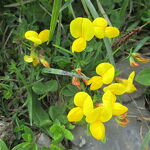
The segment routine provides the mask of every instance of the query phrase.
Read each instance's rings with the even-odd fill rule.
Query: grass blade
[[[59,16],[60,8],[61,8],[62,0],[54,0],[52,14],[50,25],[50,34],[48,43],[51,41],[54,34],[57,22],[57,20]]]
[[[148,149],[148,144],[150,140],[150,130],[149,130],[146,135],[141,146],[140,150],[144,150]]]
[[[73,0],[69,0],[61,7],[60,12],[64,10],[66,8],[73,2],[75,1]]]
[[[141,48],[142,46],[143,48],[143,46],[150,38],[150,37],[146,36],[148,37],[146,37],[139,42],[139,43],[134,50],[134,52],[138,52]]]

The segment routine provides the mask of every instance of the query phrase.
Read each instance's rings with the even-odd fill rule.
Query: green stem
[[[115,63],[112,50],[110,42],[108,38],[104,38],[103,40],[105,44],[107,52],[109,59],[109,60],[112,65],[114,65],[115,68]]]
[[[112,25],[107,15],[102,6],[100,2],[100,0],[97,0],[97,3],[99,10],[103,16],[107,21],[109,25],[109,26],[113,26]]]
[[[86,13],[89,18],[91,18],[90,12],[89,11],[86,5],[84,0],[81,0],[81,2]]]

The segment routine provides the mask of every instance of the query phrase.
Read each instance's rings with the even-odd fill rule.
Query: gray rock
[[[50,147],[50,143],[51,143],[50,139],[47,135],[43,133],[39,133],[36,137],[36,141],[38,142],[36,142],[38,146],[38,148],[46,147]]]
[[[4,140],[7,144],[11,145],[15,139],[15,137],[13,129],[13,122],[10,118],[6,118],[2,116],[0,116],[0,139]]]
[[[137,121],[137,119],[145,117],[149,117],[150,113],[146,110],[145,110],[143,106],[144,104],[144,99],[137,100],[139,101],[132,100],[132,103],[131,103],[127,105],[129,109],[129,117],[130,123],[126,126],[128,127],[122,127],[118,125],[114,119],[112,119],[106,123],[105,122],[106,128],[106,133],[107,139],[106,143],[102,143],[101,141],[96,140],[93,138],[89,136],[86,136],[86,131],[85,127],[78,126],[74,131],[73,133],[76,139],[71,142],[73,143],[72,150],[140,150],[140,148],[143,138],[148,130],[148,122],[145,121],[141,119],[140,121]],[[84,144],[80,144],[84,142]]]

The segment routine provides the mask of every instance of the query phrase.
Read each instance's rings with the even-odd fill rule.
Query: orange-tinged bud
[[[79,89],[81,89],[80,82],[80,80],[78,78],[74,77],[72,79],[72,85],[74,85]]]
[[[81,72],[81,68],[78,68],[74,70],[78,73],[77,74],[87,77],[86,76],[86,75]],[[87,84],[88,86],[88,79],[86,79],[82,78],[82,79],[86,86]]]
[[[95,106],[98,107],[104,105],[101,103],[96,103]]]
[[[82,79],[86,86],[87,84],[88,86],[88,80],[90,79]]]
[[[128,118],[127,117],[127,112],[121,115],[116,117],[115,119],[118,124],[123,127],[126,127],[129,122],[130,122]]]
[[[132,53],[132,55],[138,62],[145,63],[149,62],[149,59],[144,57],[139,53]]]
[[[50,66],[48,62],[44,59],[42,59],[44,58],[40,59],[40,61],[44,67],[49,68],[50,68]]]
[[[81,75],[81,68],[76,68],[78,69],[75,69],[78,74]]]
[[[129,58],[130,64],[130,66],[134,67],[138,67],[139,65],[134,59],[132,56]]]

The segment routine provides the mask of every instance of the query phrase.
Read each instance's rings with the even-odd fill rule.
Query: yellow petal
[[[33,66],[37,66],[39,63],[39,59],[37,58],[33,58],[33,63],[32,61],[33,65]]]
[[[39,45],[40,44],[43,42],[38,38],[38,33],[34,31],[27,31],[25,34],[25,38]]]
[[[109,101],[113,103],[115,103],[116,99],[116,96],[110,91],[108,90],[103,94],[102,99],[103,102],[108,101]]]
[[[97,38],[101,39],[105,37],[105,28],[103,27],[94,27],[94,34]]]
[[[90,101],[91,101],[91,97],[85,92],[80,92],[76,93],[76,95],[74,97],[74,103],[75,105],[83,108],[84,102],[85,100]]]
[[[83,112],[81,108],[80,107],[76,107],[72,109],[71,109],[68,114],[67,117],[69,122],[77,122],[81,120],[82,120],[83,116]]]
[[[86,41],[90,41],[94,36],[94,28],[92,23],[89,19],[85,18],[83,18],[82,27],[82,36],[80,36],[86,40]]]
[[[105,137],[105,127],[103,123],[99,122],[93,122],[95,123],[91,123],[90,126],[90,131],[93,137],[98,140],[103,140]]]
[[[113,106],[113,115],[121,115],[128,111],[128,108],[125,106],[119,103],[114,103]]]
[[[89,112],[90,114],[93,109],[93,102],[90,96],[88,99],[87,97],[84,101],[83,108],[83,112],[85,116],[89,114]]]
[[[112,64],[108,63],[100,63],[96,68],[96,73],[99,75],[103,76],[105,72],[106,73],[110,68],[114,68],[114,66]]]
[[[41,31],[38,36],[38,38],[43,42],[41,43],[47,42],[49,38],[50,30],[46,29],[42,31]]]
[[[25,55],[24,57],[24,61],[29,63],[33,61],[33,57],[31,56]]]
[[[98,120],[98,118],[100,115],[101,111],[100,107],[98,107],[94,109],[90,112],[92,113],[89,113],[86,117],[86,122],[91,123],[92,123]]]
[[[85,18],[83,18],[79,17],[75,19],[71,22],[70,26],[70,30],[71,34],[74,38],[78,38],[81,37],[85,39],[87,41],[91,40],[93,38],[94,34],[94,28],[92,23],[89,19]]]
[[[102,87],[103,83],[102,81],[102,77],[98,76],[96,76],[92,77],[92,78],[88,80],[88,85],[90,85],[91,83],[90,90],[96,90]]]
[[[108,102],[104,101],[106,102],[102,104],[104,105],[98,107],[100,107],[100,112],[101,112],[99,117],[98,120],[98,121],[102,122],[106,122],[110,120],[112,117],[112,106],[111,102],[106,101]]]
[[[126,93],[131,93],[138,90],[136,88],[133,84],[131,85],[126,89]]]
[[[93,23],[94,27],[106,27],[108,24],[106,20],[107,19],[105,19],[101,17],[97,18],[93,21]]]
[[[110,91],[115,95],[121,95],[125,93],[126,91],[126,87],[121,83],[114,83],[108,86],[103,89],[104,91],[105,92],[109,90]]]
[[[72,52],[82,52],[86,47],[86,42],[83,38],[79,38],[75,40],[72,45]]]
[[[122,82],[125,86],[126,87],[126,91],[127,93],[131,93],[137,90],[133,83],[134,78],[135,74],[134,70],[129,76],[127,80],[126,79],[122,80]]]
[[[82,36],[82,24],[83,18],[81,17],[79,17],[77,18],[72,21],[71,20],[70,27],[70,31],[71,35],[75,38],[78,38]]]
[[[135,76],[135,72],[133,70],[132,74],[131,72],[128,78],[128,79],[132,84]]]
[[[106,27],[105,30],[105,37],[109,38],[113,38],[119,36],[120,32],[118,28],[114,27]]]
[[[113,81],[115,73],[115,71],[114,67],[110,68],[102,75],[102,80],[104,84],[109,84]]]

